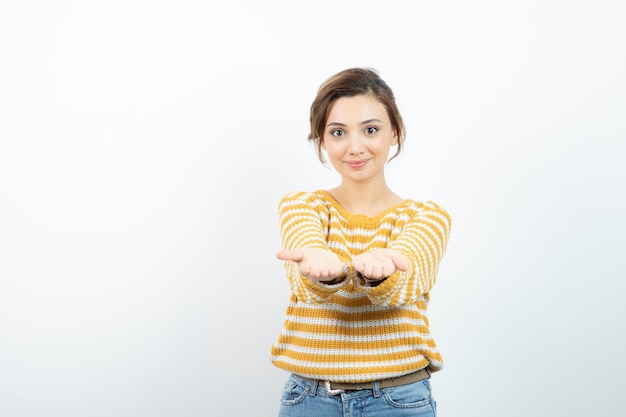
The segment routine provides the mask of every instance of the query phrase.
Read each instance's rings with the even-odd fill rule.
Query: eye
[[[369,127],[368,126],[365,130],[367,134],[373,134],[377,132],[379,128],[372,126]]]
[[[335,137],[339,137],[343,136],[344,132],[343,130],[339,129],[335,129],[330,132],[331,135]]]

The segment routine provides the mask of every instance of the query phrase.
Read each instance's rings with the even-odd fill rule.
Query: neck
[[[339,186],[328,191],[333,197],[343,208],[352,213],[357,214],[364,214],[369,216],[373,216],[399,203],[403,200],[389,188],[385,181],[381,181],[377,183],[353,183],[343,181]]]

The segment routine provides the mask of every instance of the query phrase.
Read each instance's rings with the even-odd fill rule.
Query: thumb
[[[293,261],[298,262],[303,259],[302,258],[302,252],[297,249],[281,249],[276,253],[276,257],[280,260],[287,261]]]
[[[397,270],[401,270],[399,271],[405,272],[409,269],[409,265],[405,257],[401,255],[393,255],[391,258]]]

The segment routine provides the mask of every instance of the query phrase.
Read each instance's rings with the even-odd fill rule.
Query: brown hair
[[[385,106],[391,122],[392,129],[396,131],[398,138],[397,150],[390,160],[396,157],[401,153],[406,134],[404,124],[395,101],[394,94],[388,85],[380,77],[376,71],[370,68],[351,68],[342,71],[332,76],[322,83],[310,108],[310,131],[308,139],[315,144],[318,157],[322,164],[326,162],[323,155],[322,146],[323,134],[331,106],[338,98],[365,95],[371,96]]]

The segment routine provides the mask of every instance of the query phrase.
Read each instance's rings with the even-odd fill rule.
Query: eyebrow
[[[382,121],[378,119],[369,119],[360,123],[360,125],[370,124],[371,123],[375,122],[382,123]],[[338,122],[331,122],[327,124],[326,127],[337,126],[346,126],[345,124]]]

